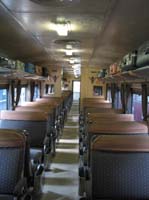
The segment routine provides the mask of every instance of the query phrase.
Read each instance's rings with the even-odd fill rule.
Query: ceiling
[[[67,73],[72,73],[72,65],[69,63],[70,57],[65,55],[64,51],[66,47],[66,44],[72,44],[74,51],[72,57],[81,62],[82,67],[98,67],[106,68],[111,64],[121,59],[126,53],[135,49],[145,41],[148,40],[149,32],[149,11],[148,13],[149,4],[149,0],[69,0],[0,0],[0,54],[8,56],[13,59],[19,59],[25,62],[30,62],[47,67],[53,67],[62,66]],[[71,30],[67,36],[59,36],[51,27],[51,23],[55,23],[59,19],[65,20],[71,22]]]

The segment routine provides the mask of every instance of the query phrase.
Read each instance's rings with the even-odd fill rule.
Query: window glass
[[[111,90],[112,89],[108,88],[107,93],[107,100],[109,100],[109,102],[112,102],[111,94]]]
[[[39,90],[38,85],[35,85],[34,94],[34,100],[36,100],[36,98],[40,98]]]
[[[0,89],[0,110],[7,110],[7,97],[8,97],[7,93],[7,89]]]
[[[117,109],[121,109],[122,107],[121,98],[121,94],[120,90],[117,90],[116,94],[115,95],[115,100],[116,98],[115,105],[116,110]]]
[[[149,113],[149,95],[147,98],[147,116]]]
[[[18,105],[22,105],[26,100],[26,87],[21,87],[21,92]],[[14,99],[16,102],[17,92],[17,88],[15,88],[14,93]]]
[[[142,121],[143,117],[142,112],[142,95],[137,94],[133,94],[133,99],[132,108],[132,112],[134,115],[134,119],[137,121]]]
[[[50,84],[52,85],[49,85],[48,90],[48,94],[54,94],[54,84]]]
[[[18,105],[22,105],[26,100],[26,87],[22,87],[21,89],[21,93],[19,103]]]
[[[93,95],[96,96],[102,96],[103,94],[103,87],[101,86],[93,86]]]

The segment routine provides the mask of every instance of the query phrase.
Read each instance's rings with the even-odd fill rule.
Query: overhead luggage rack
[[[143,67],[133,70],[123,72],[112,75],[110,75],[104,78],[104,80],[108,82],[111,81],[115,82],[116,81],[122,81],[120,82],[127,81],[140,81],[138,82],[143,81],[149,81],[149,66],[144,66],[146,67]]]
[[[9,78],[12,79],[20,78],[25,79],[44,80],[48,80],[48,77],[41,76],[34,74],[33,74],[26,72],[21,71],[14,69],[7,68],[5,67],[1,67],[0,65],[0,77],[8,78],[9,80]]]
[[[139,68],[131,72],[133,72],[133,74],[134,74],[138,77],[139,77],[149,80],[149,66],[144,66],[146,67]]]

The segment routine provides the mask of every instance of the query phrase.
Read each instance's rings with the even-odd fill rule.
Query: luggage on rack
[[[101,69],[99,72],[98,77],[100,78],[104,78],[107,74],[107,69]]]
[[[136,63],[137,55],[137,51],[133,51],[133,52],[127,54],[123,57],[121,62],[120,63],[121,70],[124,71],[132,70],[136,69]]]
[[[147,41],[141,45],[138,49],[137,62],[136,61],[137,68],[143,67],[149,65],[149,41]]]
[[[118,63],[113,63],[115,64],[110,65],[109,70],[109,74],[112,75],[113,75],[121,71]]]

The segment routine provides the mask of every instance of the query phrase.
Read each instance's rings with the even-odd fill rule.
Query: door
[[[79,100],[80,96],[80,81],[73,81],[73,100]]]

